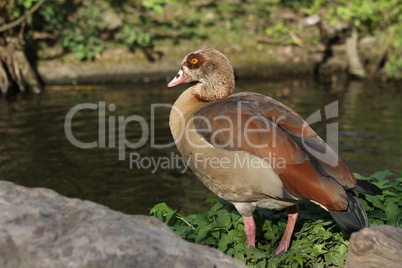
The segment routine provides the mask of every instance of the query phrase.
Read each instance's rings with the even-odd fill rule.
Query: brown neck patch
[[[197,69],[199,68],[205,63],[206,59],[202,54],[198,53],[193,53],[189,55],[184,63],[184,65],[188,67],[191,70]]]

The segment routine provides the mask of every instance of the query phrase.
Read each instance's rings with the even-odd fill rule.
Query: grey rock
[[[402,267],[402,229],[387,225],[381,225],[370,228],[365,228],[351,235],[349,250],[344,268],[378,268],[376,267],[387,268]]]
[[[42,188],[30,189],[4,181],[0,181],[0,267],[6,268],[13,267],[25,268],[50,267],[152,267],[243,267],[246,266],[216,250],[205,246],[193,244],[183,240],[175,234],[163,223],[155,218],[142,215],[133,216],[124,214],[92,202],[64,197],[51,190]]]

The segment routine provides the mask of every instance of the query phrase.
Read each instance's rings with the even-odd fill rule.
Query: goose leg
[[[288,217],[288,219],[285,231],[280,242],[278,247],[275,252],[275,256],[276,255],[283,251],[287,252],[290,245],[290,242],[291,238],[295,225],[298,216],[299,210],[297,205],[293,205],[287,209]]]
[[[247,238],[248,246],[248,247],[253,246],[251,247],[255,247],[256,226],[253,216],[247,216],[249,217],[243,216],[244,226],[244,230]]]

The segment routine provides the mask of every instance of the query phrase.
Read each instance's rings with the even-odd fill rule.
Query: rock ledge
[[[193,244],[183,240],[175,234],[165,225],[155,218],[141,215],[131,216],[110,209],[92,202],[64,197],[51,190],[39,188],[31,189],[16,185],[10,182],[0,181],[0,267],[6,268],[13,267],[112,267],[243,267],[246,266],[216,250],[205,246]]]

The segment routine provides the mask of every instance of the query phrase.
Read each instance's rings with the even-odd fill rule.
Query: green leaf
[[[385,171],[380,171],[375,173],[370,177],[375,178],[380,181],[384,180],[385,177],[394,175],[391,171],[387,170],[383,170]]]
[[[161,14],[163,14],[164,10],[163,6],[159,5],[157,5],[153,7],[153,9],[156,13]]]
[[[323,255],[322,254],[327,252],[327,250],[322,249],[324,248],[324,244],[319,244],[317,245],[318,244],[314,245],[312,253],[314,257],[318,257],[319,255]]]
[[[400,212],[399,208],[398,207],[395,203],[390,203],[392,202],[388,203],[386,207],[385,208],[385,212],[387,217],[388,223],[389,224],[395,226],[396,226],[397,222],[397,217]]]
[[[294,258],[302,268],[303,265],[303,260],[302,255],[298,254],[294,256]]]
[[[215,247],[216,243],[216,239],[214,237],[208,236],[200,242],[203,244],[208,245]]]
[[[176,211],[172,210],[170,211],[166,214],[166,217],[164,222],[167,224],[168,224],[170,220],[176,213]]]
[[[377,196],[373,196],[367,195],[366,198],[368,201],[372,203],[375,207],[380,209],[383,210],[384,210],[384,206],[381,202],[379,197]]]
[[[347,250],[347,246],[345,244],[341,244],[338,249],[339,254],[342,256],[346,254]]]
[[[330,265],[334,265],[338,267],[343,267],[344,265],[344,261],[346,256],[342,255],[337,252],[331,252],[329,253],[324,255],[324,258],[326,262]]]
[[[375,218],[380,219],[385,221],[387,218],[386,214],[382,211],[372,211],[374,212],[370,212],[369,216],[371,217],[369,218]]]
[[[85,50],[80,50],[75,53],[76,57],[80,60],[82,60],[86,58],[86,55]]]
[[[211,224],[211,222],[208,217],[204,214],[199,214],[195,216],[194,220],[194,224],[201,226],[205,226],[206,225]]]
[[[32,6],[32,0],[25,0],[23,3],[23,4],[26,9],[30,9]]]
[[[211,235],[215,238],[217,239],[221,239],[221,232],[218,230],[213,230],[215,231],[211,231]]]
[[[225,252],[227,250],[228,244],[232,243],[233,241],[233,237],[228,234],[225,234],[224,236],[223,234],[218,244],[218,249],[223,252]]]
[[[219,227],[226,228],[230,228],[231,224],[231,217],[229,213],[227,212],[222,213],[218,214],[217,223]]]
[[[393,192],[388,190],[384,190],[386,191],[383,191],[383,195],[386,196],[390,196],[397,197],[399,200],[400,194],[399,196],[398,192]],[[398,188],[400,187],[395,187],[395,189],[397,189],[400,191],[402,192],[402,189],[399,189]]]
[[[198,233],[197,234],[195,238],[195,242],[199,242],[207,236],[212,228],[212,226],[206,225],[208,226],[204,226],[198,229],[197,230]]]
[[[173,210],[169,207],[168,207],[166,203],[160,203],[156,205],[150,210],[150,214],[154,215],[161,211],[166,212],[164,211],[169,211]]]
[[[210,212],[215,212],[223,208],[223,202],[219,202],[221,201],[214,199],[216,200],[212,199],[208,199],[204,202],[207,203],[215,203],[215,204],[210,210]]]

